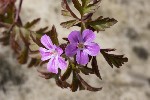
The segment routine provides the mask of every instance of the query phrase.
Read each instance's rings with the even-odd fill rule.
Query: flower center
[[[53,50],[55,51],[53,51],[48,54],[55,56],[57,55],[57,51]]]
[[[79,43],[77,47],[80,49],[83,49],[85,47],[83,43]]]

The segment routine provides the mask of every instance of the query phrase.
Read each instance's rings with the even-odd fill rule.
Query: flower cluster
[[[100,6],[99,4],[103,0],[70,0],[77,11],[79,12],[77,16],[68,4],[68,0],[60,0],[62,8],[61,13],[64,17],[69,17],[69,20],[60,23],[61,26],[68,29],[72,27],[79,27],[81,31],[73,31],[69,34],[68,38],[62,37],[67,43],[60,44],[57,31],[54,24],[50,31],[47,26],[42,28],[34,29],[32,28],[36,25],[38,25],[40,18],[35,19],[31,21],[24,23],[20,15],[21,10],[22,6],[23,0],[19,0],[19,4],[17,8],[15,4],[17,0],[0,0],[0,29],[2,29],[0,41],[4,46],[9,45],[12,49],[16,55],[17,59],[20,64],[27,64],[28,68],[35,66],[41,66],[47,63],[47,70],[45,71],[39,68],[38,67],[38,71],[43,78],[47,79],[54,78],[57,85],[62,88],[70,88],[74,92],[78,90],[100,91],[103,88],[95,88],[90,85],[81,77],[80,73],[86,75],[95,74],[98,78],[102,79],[99,68],[96,56],[100,53],[104,58],[109,65],[113,68],[114,67],[120,68],[125,62],[128,62],[128,58],[123,55],[117,55],[109,52],[115,51],[116,49],[107,48],[103,50],[98,44],[94,42],[95,36],[94,32],[104,31],[117,23],[117,19],[106,17],[100,16],[93,19],[93,15]],[[72,83],[66,81],[72,74]],[[63,74],[61,70],[66,70]]]
[[[93,42],[95,38],[95,35],[93,31],[88,29],[85,29],[82,33],[79,31],[73,31],[69,34],[68,39],[70,43],[66,48],[65,51],[66,56],[70,57],[74,57],[76,58],[76,62],[81,65],[85,65],[89,62],[89,58],[88,55],[92,56],[96,56],[99,53],[100,49],[99,45],[98,44]],[[57,75],[58,71],[58,67],[59,68],[62,70],[66,69],[67,65],[66,61],[61,57],[61,55],[63,52],[63,50],[59,47],[53,44],[50,38],[46,35],[43,35],[41,39],[41,43],[46,47],[44,48],[43,49],[41,46],[39,50],[42,57],[41,60],[44,61],[49,60],[48,65],[47,63],[47,68],[49,72],[56,73]]]

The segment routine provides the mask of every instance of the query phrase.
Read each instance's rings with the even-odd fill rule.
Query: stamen
[[[83,49],[85,47],[83,43],[79,43],[78,46],[79,49]]]

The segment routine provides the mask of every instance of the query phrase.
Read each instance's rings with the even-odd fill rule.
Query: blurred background
[[[100,8],[95,14],[95,18],[99,16],[114,18],[118,20],[117,24],[103,32],[98,32],[96,41],[100,44],[101,48],[117,48],[116,54],[124,54],[129,58],[129,62],[124,65],[119,69],[116,68],[112,69],[107,63],[104,59],[100,53],[98,60],[101,73],[103,80],[99,80],[97,77],[91,76],[85,76],[86,81],[90,84],[96,87],[103,87],[102,91],[96,92],[80,91],[73,93],[68,89],[62,89],[57,86],[53,80],[46,80],[40,77],[38,72],[36,68],[32,68],[28,69],[26,65],[20,66],[14,58],[13,52],[11,51],[10,47],[5,47],[0,44],[0,100],[150,100],[150,60],[149,56],[150,52],[150,0],[102,0]],[[22,21],[25,23],[32,20],[36,18],[41,18],[41,21],[37,27],[43,27],[48,26],[51,28],[53,24],[55,25],[59,34],[59,38],[67,37],[69,33],[73,30],[79,30],[75,27],[68,30],[61,27],[60,23],[67,20],[68,18],[61,16],[61,0],[24,0],[23,3],[21,14]],[[62,44],[65,41],[61,40]],[[71,8],[72,6],[71,2],[70,4]],[[78,13],[77,11],[74,12]]]

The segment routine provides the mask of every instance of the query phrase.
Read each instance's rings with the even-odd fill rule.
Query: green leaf
[[[61,14],[64,16],[72,17],[72,16],[69,11],[65,10],[61,10]]]
[[[63,26],[64,28],[68,28],[68,29],[73,26],[79,23],[79,21],[77,20],[68,20],[70,21],[63,22],[59,25]]]
[[[40,21],[40,18],[38,18],[30,22],[28,22],[23,26],[27,29],[28,29],[32,27]]]
[[[66,11],[64,12],[71,13],[68,15],[70,15],[75,18],[78,19],[78,17],[73,13],[68,4],[66,0],[62,0],[62,4],[61,2],[62,8]],[[68,11],[69,12],[67,12],[67,11]]]
[[[83,15],[82,11],[82,7],[78,0],[72,0],[73,3],[75,8],[79,11],[81,15]]]
[[[82,2],[82,7],[88,6],[86,5],[92,1],[90,0],[81,0]]]
[[[74,92],[77,91],[77,90],[79,86],[79,81],[75,73],[75,71],[73,71],[73,78],[71,86],[71,90]]]
[[[126,62],[128,62],[128,58],[126,57],[123,56],[125,55],[120,55],[110,54],[107,52],[114,51],[116,50],[114,49],[101,49],[101,52],[105,59],[112,68],[113,68],[114,65],[115,67],[119,68]]]
[[[83,6],[84,4],[83,9],[83,14],[89,13],[87,14],[92,13],[93,13],[100,7],[99,4],[101,0],[94,0],[93,3],[88,5],[88,3],[92,2],[90,0],[86,0],[88,1],[82,3],[84,3]]]
[[[108,18],[103,18],[102,16],[100,17],[94,21],[93,21],[86,23],[95,29],[95,30],[99,32],[99,31],[103,31],[107,28],[111,28],[109,27],[112,26],[117,23],[117,19],[116,21],[113,17],[112,19]]]
[[[96,76],[100,78],[102,81],[102,78],[100,74],[98,66],[96,57],[93,57],[91,65],[92,65],[92,69]]]
[[[63,82],[64,81],[67,80],[69,77],[72,71],[72,67],[69,63],[69,65],[67,69],[61,78]]]

